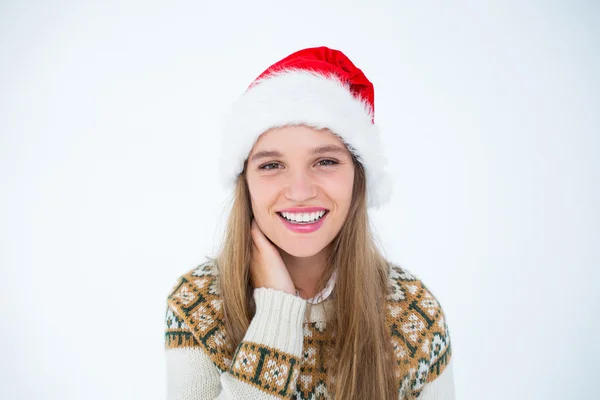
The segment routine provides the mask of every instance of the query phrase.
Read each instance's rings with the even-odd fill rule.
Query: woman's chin
[[[279,247],[286,253],[291,256],[301,258],[311,257],[317,254],[323,250],[325,246],[314,243],[287,243]]]

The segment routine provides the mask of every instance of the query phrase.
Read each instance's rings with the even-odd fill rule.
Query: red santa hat
[[[386,163],[379,137],[379,130],[374,121],[374,88],[363,72],[352,63],[349,58],[340,51],[322,47],[300,50],[275,63],[262,73],[234,104],[224,123],[220,174],[222,181],[229,189],[233,187],[253,146],[260,135],[270,129],[290,125],[303,125],[319,129],[326,128],[341,138],[351,152],[364,167],[366,173],[368,206],[378,208],[388,202],[391,195],[391,184],[385,169]]]

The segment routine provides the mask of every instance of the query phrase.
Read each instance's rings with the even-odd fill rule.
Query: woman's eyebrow
[[[331,144],[332,145],[327,145],[313,148],[308,151],[312,155],[316,155],[326,153],[346,153],[347,150],[339,146]]]
[[[251,162],[262,158],[268,158],[273,157],[280,158],[283,156],[281,152],[275,151],[259,151],[252,156],[250,160]]]

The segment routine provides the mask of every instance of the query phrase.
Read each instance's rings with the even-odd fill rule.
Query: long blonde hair
[[[363,166],[354,158],[355,173],[352,200],[347,218],[340,231],[330,245],[332,250],[325,271],[318,284],[317,290],[321,290],[334,270],[338,271],[335,289],[333,318],[328,321],[328,329],[342,334],[335,334],[335,346],[328,355],[330,368],[328,374],[335,376],[335,385],[327,389],[338,399],[397,399],[398,384],[395,374],[395,365],[389,333],[385,323],[385,301],[388,290],[388,264],[375,245],[369,225],[366,202],[366,180]],[[225,324],[231,348],[235,349],[243,339],[255,311],[249,276],[249,268],[251,257],[251,241],[250,230],[252,214],[249,191],[245,177],[246,167],[238,178],[221,248],[216,258],[220,277]]]

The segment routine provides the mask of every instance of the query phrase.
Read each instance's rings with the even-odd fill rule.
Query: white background
[[[371,216],[389,257],[420,277],[442,302],[450,328],[454,352],[457,399],[588,399],[600,397],[598,382],[599,333],[600,199],[599,43],[600,7],[593,1],[420,2],[404,1],[149,2],[141,1],[4,1],[0,3],[0,399],[164,399],[166,386],[163,354],[166,295],[177,278],[212,254],[228,195],[219,186],[217,176],[220,119],[230,104],[265,67],[300,48],[323,45],[343,50],[376,85],[376,115],[395,182],[392,203]]]

